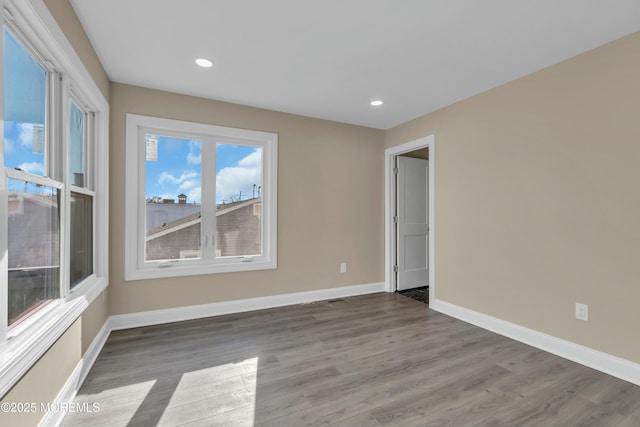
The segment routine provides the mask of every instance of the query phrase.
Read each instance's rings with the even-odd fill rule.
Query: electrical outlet
[[[588,321],[588,304],[576,303],[575,310],[575,315],[576,319],[581,320]]]
[[[340,266],[340,272],[342,273],[346,273],[347,271],[347,264],[345,263],[341,263]]]

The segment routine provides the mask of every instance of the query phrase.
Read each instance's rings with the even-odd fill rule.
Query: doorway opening
[[[434,217],[434,189],[435,139],[433,135],[385,150],[385,287],[388,292],[400,292],[412,298],[424,301],[434,301],[435,296],[434,245],[435,226]]]

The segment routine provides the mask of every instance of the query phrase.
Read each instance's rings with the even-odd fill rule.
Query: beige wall
[[[111,220],[109,308],[111,314],[118,314],[233,300],[383,281],[383,171],[384,131],[325,121],[114,83],[111,88],[110,215]],[[125,162],[125,113],[132,113],[277,133],[279,137],[278,158],[278,270],[208,275],[130,282],[124,282],[124,246],[125,184],[124,168]],[[342,262],[348,263],[348,272],[340,275],[338,266]]]
[[[16,427],[37,425],[46,412],[40,412],[41,404],[53,403],[87,349],[107,319],[107,300],[106,295],[104,291],[49,349],[12,389],[3,396],[1,402],[16,403],[35,403],[37,408],[35,413],[0,413],[0,426],[9,426]]]
[[[2,398],[1,402],[20,403],[36,403],[38,411],[34,413],[0,413],[0,426],[36,426],[44,414],[40,409],[40,404],[52,403],[91,344],[99,331],[107,320],[107,293],[103,292],[67,330],[56,342]]]
[[[29,427],[37,425],[46,412],[40,412],[41,404],[52,403],[80,360],[81,354],[81,323],[79,319],[71,326],[10,391],[3,396],[1,403],[35,403],[37,411],[33,412],[12,413],[8,412],[0,412],[0,425],[15,427]]]
[[[80,22],[68,0],[44,0],[44,2],[67,38],[96,83],[98,87],[107,100],[109,96],[109,79]]]
[[[98,333],[105,323],[108,317],[108,300],[107,296],[108,292],[106,289],[101,295],[96,298],[92,303],[84,312],[80,319],[81,325],[81,350],[83,355],[91,344]]]
[[[640,44],[640,32],[618,41],[389,130],[386,136],[388,148],[434,133],[436,144],[435,210],[436,224],[435,280],[436,298],[640,363],[640,342],[634,327],[640,324],[640,261]],[[575,301],[589,304],[589,322],[578,321],[574,318]]]

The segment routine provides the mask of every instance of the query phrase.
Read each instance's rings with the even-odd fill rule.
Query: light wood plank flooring
[[[70,413],[64,420],[63,426],[329,426],[601,426],[640,427],[640,387],[636,386],[433,311],[423,304],[398,294],[383,293],[114,332],[109,339],[75,401],[100,404],[100,413]]]

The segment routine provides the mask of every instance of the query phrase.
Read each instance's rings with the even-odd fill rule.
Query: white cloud
[[[22,146],[31,150],[33,143],[33,124],[27,123],[19,123],[17,124],[19,131],[19,136],[20,142]]]
[[[188,164],[193,165],[201,165],[201,141],[189,141],[189,152],[186,159]]]
[[[251,168],[260,167],[262,163],[262,150],[257,150],[252,153],[239,161],[238,164],[239,167],[247,168]]]
[[[262,176],[262,161],[261,150],[257,150],[238,162],[238,166],[232,167],[226,167],[220,170],[216,177],[216,190],[218,202],[231,197],[236,196],[242,191],[244,200],[245,196],[251,197],[254,184],[260,187]]]
[[[23,171],[34,174],[41,175],[44,173],[44,168],[42,163],[32,162],[28,163],[22,163],[17,167]]]
[[[183,193],[187,195],[187,203],[201,203],[201,187],[198,173],[194,171],[183,171],[179,177],[177,177],[166,171],[164,171],[159,175],[158,182],[163,185],[176,186],[172,193],[165,193],[160,196],[165,199],[174,199],[177,203],[177,195]]]
[[[185,181],[190,180],[197,177],[198,173],[194,171],[183,171],[179,177],[176,177],[169,173],[170,172],[163,171],[159,176],[158,180],[159,184],[164,184],[168,183],[171,184],[181,184]]]
[[[187,156],[187,162],[188,164],[197,165],[201,164],[201,154],[196,154],[192,152],[189,152]]]
[[[183,182],[182,183],[179,187],[178,186],[177,192],[183,192],[193,188],[197,186],[199,186],[200,182],[199,180],[188,180]]]
[[[186,194],[187,196],[187,202],[190,203],[201,203],[201,187],[199,186],[197,187],[192,189]]]
[[[13,142],[10,140],[6,138],[4,138],[4,152],[7,153],[12,153],[14,148],[13,146]]]

